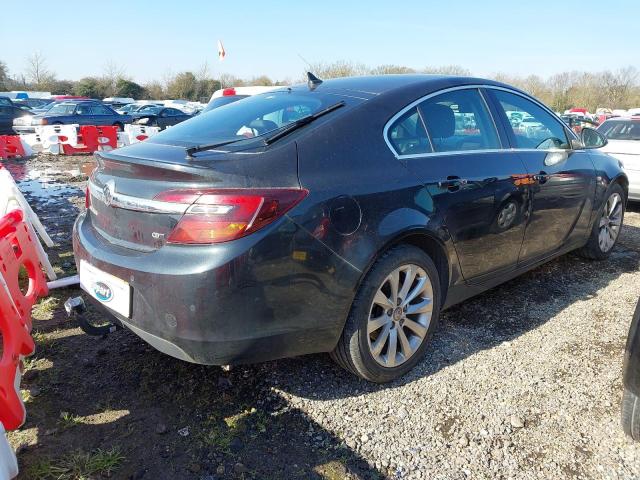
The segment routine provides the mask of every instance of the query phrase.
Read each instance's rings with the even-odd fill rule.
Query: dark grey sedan
[[[96,154],[97,165],[88,182],[87,211],[79,216],[72,234],[81,287],[115,319],[164,353],[192,362],[222,365],[261,361],[316,352],[329,352],[342,367],[373,382],[391,381],[411,369],[430,347],[440,311],[572,250],[591,260],[606,260],[615,246],[622,225],[629,182],[618,161],[596,150],[607,142],[597,131],[585,128],[579,138],[548,107],[512,86],[477,78],[402,74],[321,81],[309,74],[309,83],[261,94],[207,112],[134,145]],[[541,126],[525,131],[511,124],[507,112],[520,112]]]
[[[155,105],[153,106],[146,106],[131,114],[134,119],[134,123],[150,126],[156,126],[162,129],[175,125],[191,118],[192,116],[176,108],[164,107],[160,107]]]

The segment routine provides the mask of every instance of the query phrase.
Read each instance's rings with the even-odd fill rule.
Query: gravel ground
[[[217,368],[189,365],[158,353],[128,331],[118,332],[104,340],[87,337],[63,317],[59,300],[79,292],[66,290],[36,309],[38,350],[24,377],[29,420],[22,430],[10,434],[10,441],[18,450],[24,478],[57,478],[49,473],[73,452],[94,452],[117,448],[122,458],[113,466],[113,478],[173,478],[340,479],[344,478],[461,479],[640,478],[640,447],[625,438],[620,428],[621,368],[627,331],[640,290],[640,206],[631,204],[619,244],[608,262],[587,262],[574,255],[565,256],[445,312],[426,357],[409,375],[397,382],[381,386],[368,384],[340,370],[323,354],[238,368],[226,373]],[[23,165],[23,188],[33,188],[33,204],[61,247],[51,253],[55,266],[63,273],[75,272],[69,253],[68,232],[72,217],[81,209],[86,157],[61,159],[36,158]],[[42,171],[55,166],[57,173],[48,175],[47,192],[37,191]]]

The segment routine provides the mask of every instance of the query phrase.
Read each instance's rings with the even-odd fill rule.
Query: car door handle
[[[461,186],[466,185],[468,181],[457,176],[448,176],[446,180],[439,181],[438,184],[439,188],[445,188],[451,191],[458,191]]]
[[[534,174],[534,178],[539,184],[543,184],[545,183],[549,180],[550,176],[546,172],[542,171],[539,174],[535,175]]]

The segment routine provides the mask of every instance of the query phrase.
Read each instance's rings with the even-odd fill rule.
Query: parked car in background
[[[125,105],[116,109],[117,112],[123,114],[133,114],[143,108],[153,106],[161,106],[162,108],[163,104],[159,102],[138,102]]]
[[[13,135],[14,133],[13,128],[12,130],[14,120],[26,116],[30,116],[28,111],[21,108],[13,105],[9,106],[5,105],[0,105],[0,135]]]
[[[640,441],[640,300],[638,300],[628,335],[625,353],[625,357],[623,371],[623,381],[624,389],[622,403],[622,425],[625,433],[636,441]]]
[[[144,104],[139,106],[136,110],[130,113],[134,120],[141,117],[147,114],[152,114],[156,112],[160,109],[164,108],[162,104]]]
[[[616,117],[606,121],[596,129],[608,139],[608,144],[601,150],[622,162],[625,171],[629,179],[629,200],[640,201],[640,117]]]
[[[24,99],[19,99],[13,100],[14,104],[18,106],[26,106],[30,108],[30,109],[34,109],[41,108],[55,101],[52,99],[28,98]]]
[[[562,115],[561,118],[575,133],[580,134],[582,129],[586,126],[592,128],[596,128],[599,126],[599,122],[583,116],[575,114],[568,114],[566,115]]]
[[[208,104],[201,112],[204,113],[221,106],[229,104],[254,95],[285,88],[281,86],[250,86],[248,87],[235,87],[220,89],[214,92]]]
[[[114,109],[118,109],[119,108],[135,102],[134,98],[126,97],[107,97],[102,100],[102,104],[108,105]]]
[[[143,125],[160,127],[160,129],[175,125],[191,118],[193,116],[175,108],[171,108],[155,106],[147,106],[133,113],[134,123]]]
[[[97,167],[88,180],[87,209],[74,223],[73,244],[82,288],[117,320],[162,352],[187,361],[206,364],[238,364],[327,351],[344,368],[370,381],[385,382],[407,373],[427,351],[440,311],[576,248],[585,258],[606,259],[616,244],[625,209],[627,179],[618,161],[593,149],[607,142],[601,134],[585,127],[580,138],[547,108],[520,90],[489,80],[461,77],[406,75],[333,79],[322,82],[310,75],[310,83],[260,94],[205,113],[134,145],[96,154]],[[506,111],[521,111],[543,126],[532,137],[511,126]],[[472,119],[474,128],[456,124],[456,114]]]
[[[109,107],[97,101],[91,101],[82,100],[78,101],[65,101],[57,103],[43,113],[38,115],[34,115],[29,118],[15,119],[13,129],[17,133],[33,133],[36,126],[43,125],[70,124],[89,125],[112,125],[118,127],[121,131],[126,123],[132,123],[132,117],[128,115],[121,115]]]

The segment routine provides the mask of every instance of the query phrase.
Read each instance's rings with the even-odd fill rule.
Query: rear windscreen
[[[337,102],[336,97],[326,97],[309,92],[278,91],[252,96],[241,101],[232,103],[203,113],[192,119],[177,125],[152,137],[154,143],[164,143],[190,146],[236,140],[264,135],[280,128],[301,118],[315,113]]]

